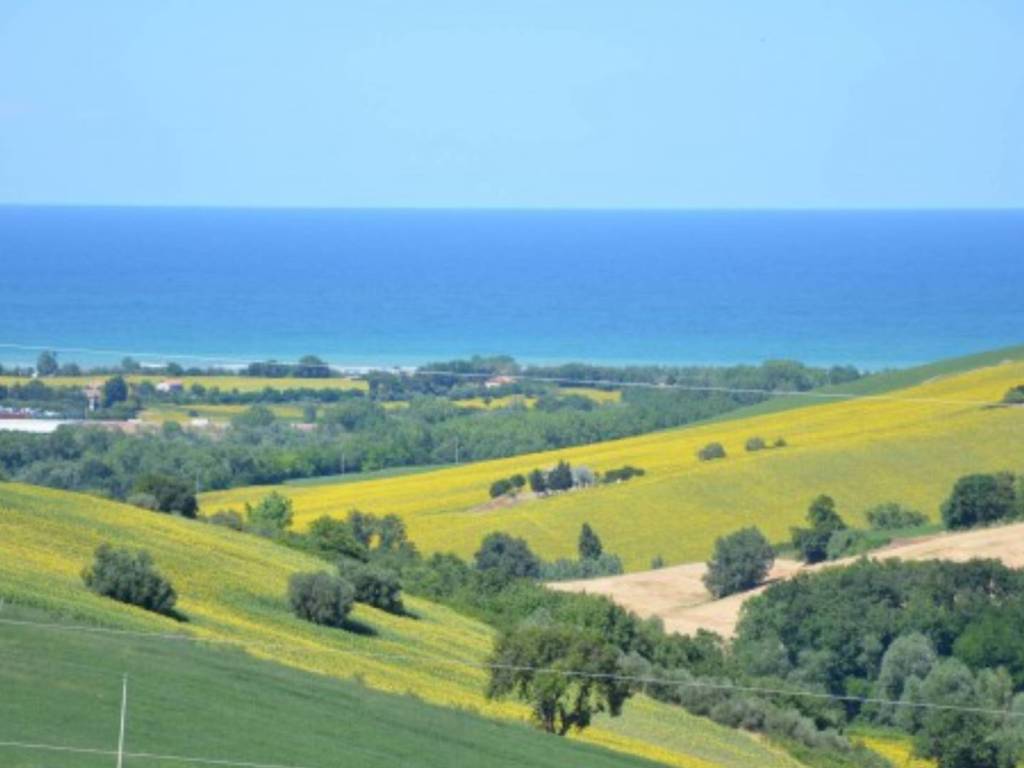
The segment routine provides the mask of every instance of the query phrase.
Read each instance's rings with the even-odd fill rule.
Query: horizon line
[[[16,202],[15,202],[0,201],[0,209],[30,208],[61,209],[237,211],[259,211],[286,212],[290,211],[413,212],[546,213],[939,213],[1024,212],[1024,204],[1003,206],[966,205],[962,206],[762,206],[619,206],[461,206],[439,205],[416,206],[394,205],[312,205],[125,203]]]

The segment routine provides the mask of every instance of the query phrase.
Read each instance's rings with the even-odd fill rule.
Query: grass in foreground
[[[640,768],[653,762],[542,734],[520,723],[499,722],[421,702],[414,697],[383,694],[354,683],[311,674],[253,658],[237,651],[200,644],[0,624],[0,691],[0,740],[62,745],[109,750],[116,749],[122,673],[129,677],[129,710],[126,750],[131,752],[325,768],[342,764],[377,768],[408,766],[515,768],[525,765],[553,768],[579,764],[601,768]],[[13,768],[49,768],[56,765],[103,768],[113,764],[113,756],[72,754],[0,746],[0,764]],[[6,609],[0,618],[47,623],[54,619],[43,612]],[[135,768],[154,768],[168,761],[131,757],[125,762]]]
[[[361,678],[368,687],[399,694],[412,694],[429,703],[466,710],[485,716],[523,722],[527,713],[523,706],[510,702],[487,702],[482,695],[487,675],[482,668],[453,664],[453,659],[479,665],[491,651],[494,633],[488,626],[426,601],[408,597],[407,607],[417,618],[395,616],[360,605],[351,615],[360,632],[340,631],[304,623],[290,615],[283,592],[290,573],[327,568],[325,563],[257,537],[82,495],[0,482],[0,597],[76,621],[146,631],[186,633],[202,639],[230,642],[257,658],[337,679]],[[745,733],[726,729],[675,708],[641,699],[628,702],[623,718],[595,723],[579,740],[683,768],[739,768],[754,764],[767,768],[793,768],[795,762]],[[183,624],[94,595],[83,588],[79,573],[101,542],[148,550],[179,593],[177,609],[189,619]],[[36,663],[45,665],[51,658],[41,653]],[[331,724],[345,734],[344,721]]]
[[[451,550],[468,557],[486,533],[501,530],[526,538],[539,554],[548,559],[573,555],[581,523],[589,522],[603,539],[605,550],[621,555],[627,570],[644,569],[658,553],[669,563],[706,559],[717,537],[748,525],[758,525],[771,540],[785,540],[792,525],[801,525],[810,499],[823,492],[834,496],[847,523],[864,528],[863,510],[885,501],[898,501],[936,517],[938,506],[960,474],[1022,468],[1014,465],[1024,453],[1024,408],[986,408],[982,403],[999,401],[1008,388],[1024,381],[1024,362],[1011,362],[933,379],[882,398],[815,403],[798,409],[708,424],[552,452],[479,463],[427,473],[337,486],[327,485],[291,490],[299,528],[322,514],[345,515],[352,507],[379,514],[396,513],[405,519],[411,538],[426,552]],[[494,479],[552,464],[561,458],[602,471],[627,464],[645,468],[647,475],[619,485],[604,486],[500,508],[479,509]],[[252,487],[203,495],[203,509],[238,507],[267,493],[269,488]],[[789,447],[748,453],[743,446],[751,436],[784,437]],[[696,451],[713,440],[723,443],[729,456],[723,460],[698,462]]]

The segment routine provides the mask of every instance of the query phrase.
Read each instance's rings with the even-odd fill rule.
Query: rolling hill
[[[862,525],[864,509],[890,499],[914,506],[933,516],[955,479],[964,473],[1016,468],[1024,449],[1024,407],[990,407],[1011,387],[1024,381],[1024,347],[864,379],[849,390],[860,397],[806,397],[799,408],[793,396],[714,422],[627,439],[428,472],[357,482],[289,488],[299,528],[324,513],[342,517],[351,509],[403,516],[412,539],[426,552],[451,550],[468,557],[486,533],[501,530],[523,537],[545,558],[573,556],[581,523],[589,522],[603,539],[606,551],[620,554],[628,571],[644,570],[656,554],[674,563],[706,559],[717,537],[747,525],[757,525],[774,541],[787,537],[791,526],[802,523],[808,503],[819,493],[831,494],[849,523]],[[487,504],[490,482],[513,473],[552,465],[561,458],[602,471],[629,464],[645,468],[647,475],[621,484],[595,487],[517,503]],[[252,487],[206,494],[200,500],[205,513],[257,500],[270,489]],[[725,445],[726,459],[702,462],[695,457],[699,448],[714,440]],[[787,448],[745,452],[747,438],[786,439]]]
[[[513,702],[487,702],[482,694],[486,674],[480,666],[491,649],[492,629],[438,605],[409,597],[406,604],[415,617],[398,617],[359,605],[352,615],[357,631],[334,630],[298,621],[288,611],[283,594],[291,572],[324,569],[324,563],[254,536],[81,495],[0,482],[0,596],[6,603],[0,619],[26,610],[63,621],[146,632],[186,634],[202,642],[189,649],[135,642],[110,650],[109,664],[90,661],[107,646],[89,646],[96,640],[56,633],[21,640],[31,628],[0,622],[1,647],[18,652],[19,664],[0,667],[5,695],[0,707],[11,719],[0,719],[0,741],[52,740],[62,727],[89,746],[113,743],[112,696],[106,674],[99,685],[95,670],[123,668],[115,662],[123,652],[129,672],[139,671],[152,695],[166,690],[167,722],[203,724],[202,712],[244,728],[245,739],[286,730],[308,721],[283,717],[276,710],[305,695],[313,707],[326,698],[352,699],[354,687],[332,689],[333,681],[357,681],[384,694],[400,694],[394,708],[404,719],[398,723],[394,749],[423,749],[410,729],[429,733],[431,738],[482,740],[503,754],[529,754],[531,737],[557,757],[568,744],[552,744],[539,734],[517,735],[502,743],[494,726],[475,716],[522,723],[526,708]],[[566,757],[564,764],[589,765],[598,746],[605,765],[633,765],[614,754],[648,759],[682,768],[737,767],[757,764],[770,768],[793,768],[797,763],[745,733],[725,729],[672,707],[638,697],[628,703],[622,718],[602,718],[581,737],[589,751]],[[83,588],[79,574],[101,542],[147,549],[179,593],[178,607],[189,619],[181,623],[94,595]],[[256,675],[269,674],[266,715],[244,718],[231,704],[260,699],[238,680],[249,664]],[[321,743],[346,742],[345,703],[339,702],[339,720],[309,715]],[[181,742],[169,728],[165,737],[141,726],[155,741],[134,742],[135,751],[166,750],[182,755]],[[206,732],[195,741],[196,748],[230,751],[232,755],[263,754]],[[457,708],[472,716],[465,724],[445,726],[451,714],[435,712],[436,707]],[[52,765],[54,759],[19,753],[22,767]],[[390,706],[383,698],[368,697],[367,717]],[[194,665],[210,674],[183,674],[175,683],[173,671]],[[59,711],[60,717],[36,724],[32,712]],[[168,664],[168,683],[145,676]],[[228,646],[230,656],[191,657]],[[295,753],[310,756],[307,766],[327,765],[308,751]],[[5,694],[19,691],[19,704]],[[454,745],[445,754],[460,754]]]

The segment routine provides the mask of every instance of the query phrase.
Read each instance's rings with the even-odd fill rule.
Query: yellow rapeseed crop
[[[492,717],[525,719],[526,708],[513,702],[488,702],[482,694],[486,678],[485,670],[446,662],[450,658],[481,664],[491,649],[494,634],[488,626],[430,602],[408,597],[407,606],[416,617],[399,617],[358,605],[352,616],[377,634],[360,634],[316,626],[293,618],[285,602],[285,588],[290,573],[330,568],[328,564],[255,536],[81,495],[9,483],[0,483],[0,598],[34,605],[74,621],[157,632],[186,633],[212,642],[221,641],[240,646],[253,655],[312,672],[343,678],[359,675],[369,686],[399,693],[411,693],[436,704],[464,708]],[[584,733],[583,739],[625,752],[658,759],[681,768],[737,767],[755,764],[770,768],[795,768],[796,763],[766,747],[745,733],[729,730],[669,706],[641,699],[629,703],[622,719],[604,720]],[[184,624],[92,594],[83,587],[79,574],[101,542],[148,550],[179,593],[178,608],[188,617]]]
[[[573,555],[580,525],[588,521],[603,539],[606,550],[620,555],[629,570],[645,568],[658,553],[671,563],[706,559],[717,537],[744,526],[757,525],[773,540],[787,538],[790,526],[802,524],[808,503],[817,493],[831,493],[848,522],[861,525],[865,508],[890,499],[914,506],[936,519],[938,506],[959,474],[1004,469],[1024,470],[1024,408],[990,408],[982,404],[1000,400],[1009,387],[1024,382],[1024,363],[1015,361],[942,378],[876,398],[820,402],[794,410],[667,431],[644,436],[385,479],[288,489],[300,528],[324,513],[343,517],[352,507],[379,514],[396,513],[405,519],[412,539],[426,552],[449,550],[471,556],[486,533],[500,529],[523,537],[545,558]],[[618,485],[604,486],[496,508],[484,507],[492,480],[552,464],[561,458],[602,471],[628,463],[646,469],[647,475]],[[240,506],[269,492],[267,488],[252,487],[204,495],[202,505],[205,510]],[[754,435],[768,441],[784,436],[788,447],[747,453],[744,442]],[[713,440],[724,444],[728,457],[703,463],[695,457],[699,448]]]

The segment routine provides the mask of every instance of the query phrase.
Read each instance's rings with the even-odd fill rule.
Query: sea
[[[407,366],[474,355],[508,354],[526,362],[590,361],[600,363],[728,364],[792,358],[814,364],[850,364],[877,371],[1024,342],[1024,211],[565,211],[84,208],[0,206],[0,363],[32,363],[41,347],[58,350],[60,360],[91,364],[112,363],[127,355],[152,363],[174,360],[200,366],[314,354],[345,367]]]

